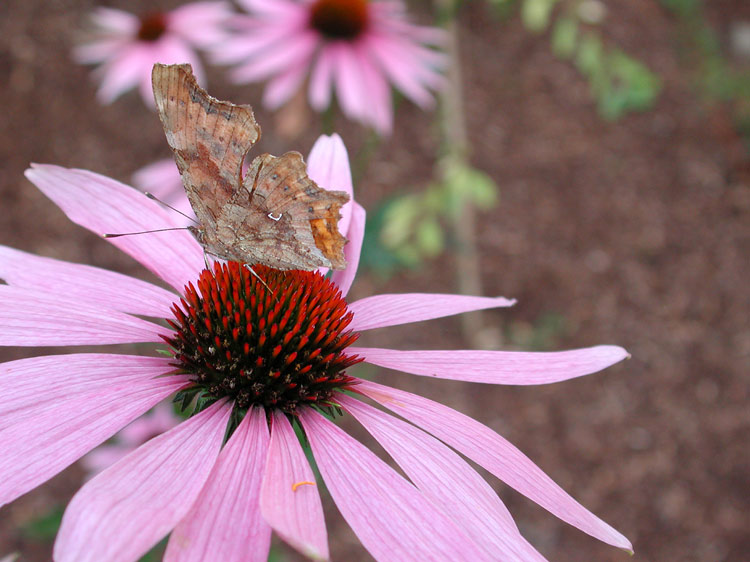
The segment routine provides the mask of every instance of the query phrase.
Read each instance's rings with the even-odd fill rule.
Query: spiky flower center
[[[174,320],[168,321],[175,331],[173,336],[164,338],[171,348],[178,371],[192,375],[193,392],[211,401],[228,396],[241,410],[257,405],[293,414],[299,406],[310,405],[326,408],[333,393],[354,382],[343,370],[363,359],[343,353],[359,336],[347,328],[353,317],[337,287],[318,272],[292,271],[284,272],[261,266],[252,267],[262,282],[245,267],[233,262],[202,271],[196,287],[189,283],[183,299],[173,305]]]
[[[140,18],[140,26],[137,33],[137,40],[148,42],[153,42],[159,39],[165,32],[167,28],[167,23],[165,14],[158,12],[143,14]]]
[[[318,0],[311,5],[310,20],[310,25],[327,37],[333,39],[353,39],[357,37],[366,29],[369,22],[369,9],[367,0]]]

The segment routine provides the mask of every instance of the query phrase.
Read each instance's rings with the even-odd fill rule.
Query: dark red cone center
[[[351,384],[354,380],[343,371],[363,359],[345,353],[345,349],[358,338],[358,334],[346,329],[353,317],[337,287],[318,272],[292,271],[283,272],[262,266],[253,267],[263,284],[245,266],[230,262],[202,272],[195,288],[192,283],[185,288],[185,297],[173,305],[174,320],[168,322],[176,330],[172,337],[164,338],[171,348],[178,371],[192,376],[193,385],[188,393],[191,399],[196,396],[210,402],[226,397],[242,410],[256,405],[293,414],[300,406],[311,405],[326,409],[333,393]]]
[[[153,13],[144,14],[140,19],[140,26],[137,35],[137,40],[148,42],[153,42],[159,39],[165,32],[167,27],[166,17],[163,13],[155,12]]]
[[[353,39],[357,37],[366,29],[369,22],[369,9],[367,0],[318,0],[310,7],[310,25],[330,39]]]

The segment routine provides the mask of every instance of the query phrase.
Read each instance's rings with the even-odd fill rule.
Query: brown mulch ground
[[[485,320],[516,328],[537,324],[550,314],[563,319],[564,331],[554,339],[558,349],[608,343],[624,345],[634,358],[598,375],[552,386],[522,388],[477,386],[386,374],[380,380],[441,400],[491,425],[523,450],[569,492],[632,540],[638,560],[713,561],[750,559],[750,483],[748,383],[750,285],[747,280],[750,241],[750,160],[726,107],[710,104],[697,93],[679,41],[679,24],[653,0],[608,2],[607,38],[657,71],[665,86],[655,109],[608,124],[597,116],[585,82],[571,66],[552,57],[547,39],[528,34],[516,18],[501,26],[478,1],[461,13],[463,59],[473,164],[489,173],[501,186],[501,204],[478,223],[484,293],[517,297],[516,308],[487,314]],[[0,243],[28,251],[147,277],[133,261],[73,224],[22,177],[29,160],[90,169],[126,181],[134,170],[168,153],[156,117],[132,94],[105,108],[95,102],[89,72],[68,59],[74,33],[95,2],[13,1],[0,3],[0,195],[4,211],[0,220]],[[378,149],[355,192],[365,207],[372,210],[383,197],[429,177],[437,142],[430,116],[403,102],[395,137]],[[626,560],[628,556],[596,542],[492,479],[528,538],[553,561]],[[27,560],[48,560],[51,546],[19,535],[18,528],[54,504],[64,505],[80,484],[80,471],[72,469],[0,511],[0,555],[19,549]],[[446,256],[415,272],[400,274],[386,282],[371,276],[359,279],[352,296],[401,291],[453,292],[452,260]],[[362,343],[407,348],[466,348],[456,318],[428,324],[369,335]],[[333,508],[329,510],[333,555],[336,560],[362,559],[364,554]],[[273,134],[274,116],[257,111],[265,136],[261,149],[277,153],[290,148],[307,152],[319,130],[317,122],[291,147]],[[215,68],[208,91],[223,99],[254,103],[259,89],[229,87]],[[708,16],[720,31],[740,2],[716,2]],[[343,120],[339,130],[353,153],[363,144],[364,133]],[[1,350],[2,360],[31,355],[29,350]],[[147,2],[112,2],[132,10]]]

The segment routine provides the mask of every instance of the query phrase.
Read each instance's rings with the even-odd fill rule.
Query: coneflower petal
[[[261,408],[255,408],[244,418],[220,453],[217,461],[200,494],[189,511],[171,533],[164,559],[165,561],[198,562],[213,560],[224,562],[264,562],[268,559],[271,537],[271,528],[261,515],[259,504],[260,488],[267,457],[269,438],[265,413]]]
[[[54,549],[54,559],[59,562],[99,562],[103,560],[137,560],[173,528],[189,510],[205,483],[217,459],[222,443],[231,409],[226,403],[218,402],[167,432],[151,440],[86,483],[73,498],[65,511]]]

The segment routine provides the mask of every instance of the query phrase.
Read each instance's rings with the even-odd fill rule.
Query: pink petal
[[[129,38],[123,37],[116,37],[114,38],[106,38],[75,46],[73,49],[72,54],[74,61],[80,64],[92,64],[104,62],[111,58],[115,57],[117,53],[122,51],[128,47],[130,42]]]
[[[200,494],[186,515],[172,531],[164,558],[165,561],[198,562],[210,560],[225,562],[264,562],[268,559],[271,537],[271,528],[261,517],[259,505],[260,488],[265,465],[269,439],[265,411],[260,408],[255,408],[247,414],[219,455],[218,459]]]
[[[355,316],[350,326],[354,331],[359,331],[433,319],[478,310],[500,307],[506,307],[514,305],[516,300],[510,300],[503,297],[479,297],[444,294],[405,293],[407,294],[386,294],[363,298],[350,304],[348,309],[354,312]]]
[[[317,139],[308,157],[307,171],[310,178],[323,188],[329,190],[346,192],[351,200],[343,206],[341,210],[342,217],[338,225],[342,235],[347,236],[351,216],[354,194],[348,154],[342,139],[337,133],[330,136],[322,135]]]
[[[530,385],[552,383],[586,375],[599,371],[628,357],[628,353],[620,347],[603,345],[587,348],[557,352],[518,352],[471,350],[414,350],[404,351],[375,348],[348,348],[348,352],[364,357],[366,362],[383,367],[413,374],[462,381],[495,384]]]
[[[299,60],[292,64],[285,70],[269,81],[264,92],[263,99],[263,105],[272,110],[277,109],[286,103],[299,89],[306,75],[309,64],[309,56]]]
[[[261,21],[241,16],[237,16],[232,25],[238,30],[230,38],[213,48],[210,53],[211,61],[217,64],[234,64],[249,60],[262,55],[265,50],[269,49],[273,50],[279,43],[283,43],[300,30],[291,28],[287,25],[277,26],[269,26]]]
[[[374,400],[438,438],[487,470],[561,519],[606,543],[632,552],[632,547],[627,538],[585,508],[563,490],[518,449],[488,427],[471,418],[438,403],[422,397],[367,381],[361,381],[353,389]]]
[[[231,5],[227,2],[210,2],[197,2],[182,5],[169,13],[169,29],[189,41],[194,45],[201,48],[207,48],[225,39],[226,33],[224,26],[233,15]]]
[[[287,0],[275,0],[271,2],[267,0],[238,0],[238,3],[249,12],[253,12],[259,15],[270,18],[287,18],[300,13],[306,14],[307,9],[303,3],[295,2],[291,2]]]
[[[341,208],[341,218],[338,225],[341,234],[350,239],[344,249],[347,266],[346,270],[333,272],[332,277],[334,281],[341,289],[344,296],[348,291],[356,274],[364,231],[364,209],[353,201],[353,188],[348,156],[345,145],[338,134],[328,136],[324,135],[318,138],[310,153],[308,160],[308,174],[317,184],[326,189],[343,191],[349,194],[350,200]],[[353,212],[356,214],[356,224],[352,225]],[[321,268],[321,272],[325,274],[328,270]]]
[[[38,256],[0,245],[0,279],[11,285],[60,296],[94,305],[101,308],[154,317],[171,317],[170,306],[176,299],[176,295],[160,287],[128,276],[91,266],[73,263]]]
[[[414,59],[411,55],[411,50],[398,50],[398,45],[389,41],[390,37],[385,36],[369,35],[367,39],[367,48],[377,61],[379,66],[402,92],[410,99],[424,109],[434,106],[434,98],[417,78],[422,62]]]
[[[405,43],[399,49],[403,51],[412,53],[412,57],[416,61],[414,69],[417,79],[428,87],[437,90],[441,89],[447,84],[447,79],[441,72],[449,66],[450,61],[448,57],[445,53],[440,52],[417,45]]]
[[[159,228],[178,226],[172,212],[168,212],[136,190],[116,181],[85,170],[68,169],[56,166],[34,164],[25,174],[31,181],[66,213],[71,220],[98,234],[136,232]],[[188,231],[170,231],[109,239],[111,243],[135,258],[180,292],[188,282],[194,281],[204,266],[203,251]]]
[[[265,519],[284,540],[307,557],[318,559],[329,559],[329,554],[326,530],[322,506],[314,475],[292,427],[285,415],[274,411],[270,447],[268,451],[268,462],[263,480],[260,499],[262,512]]]
[[[235,69],[231,75],[235,82],[243,83],[266,79],[270,76],[284,71],[301,59],[309,59],[314,51],[319,40],[318,36],[312,32],[304,31],[293,35],[284,43],[271,51],[265,52],[263,56],[255,59],[251,62]]]
[[[331,279],[340,289],[345,297],[346,296],[355,278],[357,272],[364,235],[366,212],[359,204],[355,202],[352,207],[351,220],[347,233],[348,241],[344,248],[344,253],[347,264],[346,270],[332,272]]]
[[[93,345],[142,342],[161,342],[160,334],[167,335],[172,333],[162,326],[122,313],[93,306],[79,300],[44,294],[31,289],[23,289],[13,286],[0,285],[0,325],[3,331],[0,345],[5,346],[17,345],[24,346]]]
[[[411,24],[408,19],[408,15],[402,2],[398,0],[373,3],[370,8],[375,31],[390,34],[395,38],[400,38],[406,41],[438,45],[445,45],[448,39],[447,32],[441,29],[432,27],[425,27]]]
[[[96,95],[101,104],[109,104],[125,92],[133,88],[140,83],[143,77],[148,72],[150,58],[140,44],[130,44],[126,45],[102,66],[98,68],[96,74],[100,79],[100,85]]]
[[[3,383],[3,399],[0,405],[0,415],[7,416],[14,415],[6,425],[20,421],[25,415],[22,410],[42,406],[45,401],[60,403],[67,394],[86,393],[126,383],[137,385],[141,382],[174,371],[168,358],[109,354],[96,354],[84,353],[35,357],[0,363],[0,379]]]
[[[363,49],[362,45],[358,45],[358,60],[364,86],[368,96],[367,105],[367,110],[362,116],[363,120],[372,125],[380,135],[387,135],[391,133],[393,119],[391,95],[390,88],[382,72],[373,64],[368,53]]]
[[[151,70],[155,63],[174,64],[186,63],[191,65],[194,74],[199,84],[205,84],[205,72],[200,59],[190,45],[181,38],[175,35],[166,35],[153,45],[147,45],[148,52],[144,51],[145,65],[146,71],[140,74],[139,85],[139,90],[144,103],[152,109],[156,109],[151,78]]]
[[[360,61],[349,44],[340,41],[330,44],[327,48],[329,55],[332,59],[334,67],[334,74],[337,98],[344,113],[351,118],[357,120],[365,120],[369,110],[368,105],[371,101],[365,86],[363,77],[360,70]]]
[[[311,72],[309,88],[309,98],[310,104],[316,111],[320,112],[327,108],[331,102],[331,98],[333,74],[333,59],[328,49],[323,47],[318,55]]]
[[[98,7],[91,13],[91,19],[94,26],[99,27],[104,31],[111,33],[117,33],[123,35],[134,35],[140,25],[137,17],[130,13],[117,9],[105,7]]]
[[[206,78],[202,63],[195,50],[185,41],[179,37],[171,35],[164,37],[155,44],[153,51],[150,55],[152,61],[151,66],[156,62],[160,62],[166,64],[178,64],[187,63],[191,65],[194,74],[199,84],[205,84]],[[153,99],[153,88],[151,88],[151,99]],[[149,72],[149,83],[151,73]]]
[[[348,396],[340,395],[337,399],[338,403],[358,420],[379,442],[423,493],[453,519],[474,543],[481,546],[490,554],[494,553],[497,559],[523,561],[544,559],[519,533],[510,513],[488,483],[456,453],[436,439],[413,426]]]
[[[142,357],[86,355],[71,355],[25,359],[2,364],[3,375],[18,379],[29,387],[28,396],[7,401],[0,416],[0,436],[4,451],[0,459],[0,505],[10,502],[52,477],[186,383],[186,378],[180,376],[152,378],[165,372],[166,360]],[[68,387],[55,381],[56,375],[63,381],[72,375],[73,381],[100,378],[108,383],[72,384]],[[59,387],[56,393],[47,390],[47,385]],[[45,377],[55,382],[45,382]]]
[[[311,446],[317,465],[338,508],[366,549],[378,560],[491,560],[468,539],[450,519],[411,484],[365,447],[320,414],[310,409],[304,409],[299,416]]]
[[[203,487],[219,454],[231,408],[224,401],[213,405],[167,432],[153,439],[91,480],[75,495],[66,509],[54,548],[54,559],[59,562],[98,562],[104,560],[135,560],[146,552],[173,528],[188,511]]]
[[[373,33],[368,36],[368,45],[373,47],[371,52],[384,63],[397,59],[400,65],[404,67],[403,71],[408,71],[411,75],[411,80],[419,84],[435,89],[442,87],[445,83],[445,77],[439,72],[448,66],[449,60],[447,54],[423,46],[417,42],[401,33],[394,33],[392,29],[384,32]],[[406,34],[411,35],[411,28]],[[445,33],[441,30],[437,30],[441,34]],[[387,71],[393,71],[392,67]]]
[[[421,43],[438,47],[444,47],[448,41],[448,35],[445,30],[433,27],[413,25],[409,25],[409,33],[413,39]]]

